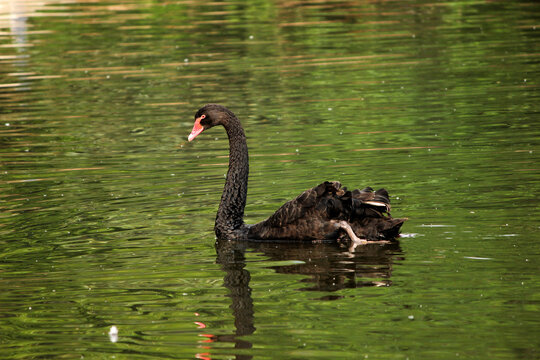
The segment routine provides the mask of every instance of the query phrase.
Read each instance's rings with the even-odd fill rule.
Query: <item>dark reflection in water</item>
[[[404,260],[403,253],[398,242],[383,244],[370,244],[356,248],[356,252],[349,252],[332,242],[295,242],[223,241],[217,240],[216,244],[217,262],[225,273],[224,284],[230,293],[232,310],[235,321],[236,331],[234,335],[224,335],[216,336],[211,340],[222,342],[234,342],[237,349],[245,349],[253,347],[249,342],[236,337],[253,334],[256,329],[254,321],[254,306],[250,288],[251,274],[246,268],[246,253],[259,253],[269,258],[265,261],[283,261],[286,265],[273,265],[269,267],[281,274],[299,274],[309,276],[301,281],[312,285],[298,289],[306,291],[334,292],[347,288],[356,288],[370,286],[388,286],[392,284],[390,279],[394,262]],[[334,300],[343,298],[343,295],[328,294],[318,298],[320,300]],[[248,359],[252,357],[240,355],[240,359]]]
[[[355,288],[367,286],[387,286],[391,284],[390,278],[392,270],[392,263],[396,260],[402,260],[399,242],[386,244],[371,244],[357,248],[355,252],[349,252],[332,243],[305,244],[291,243],[276,244],[272,243],[261,243],[254,247],[255,251],[260,251],[272,260],[292,260],[298,263],[281,266],[271,266],[277,273],[310,275],[302,281],[314,284],[300,290],[332,292],[346,288]],[[336,299],[342,297],[328,295],[321,299]]]

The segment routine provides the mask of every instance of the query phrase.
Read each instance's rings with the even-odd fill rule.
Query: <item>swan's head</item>
[[[217,104],[208,104],[203,107],[196,112],[195,117],[195,122],[192,130],[188,138],[188,141],[192,141],[196,137],[205,130],[206,130],[217,125],[221,125],[225,126],[231,118],[235,117],[233,113],[225,107]]]

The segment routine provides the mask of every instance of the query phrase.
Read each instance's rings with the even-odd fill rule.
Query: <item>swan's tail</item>
[[[388,218],[384,223],[384,225],[380,232],[384,239],[394,239],[398,237],[400,232],[401,227],[403,224],[407,219],[408,218],[399,218],[395,219],[393,218]]]

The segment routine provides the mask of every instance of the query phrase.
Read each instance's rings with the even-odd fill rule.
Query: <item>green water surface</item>
[[[540,5],[534,1],[186,1],[32,1],[0,0],[0,359],[540,359],[540,115]],[[187,144],[195,111],[209,101],[224,104],[239,116],[247,133],[251,164],[246,222],[254,223],[267,217],[284,202],[325,180],[338,180],[350,188],[384,187],[390,191],[394,217],[409,217],[398,244],[364,246],[351,253],[331,243],[215,243],[213,224],[227,169],[228,142],[224,129],[214,128]],[[108,334],[113,325],[118,328],[118,337]]]

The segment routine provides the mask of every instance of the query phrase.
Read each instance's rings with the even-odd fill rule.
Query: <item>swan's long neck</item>
[[[235,117],[231,117],[225,126],[226,131],[229,138],[229,166],[225,184],[215,222],[215,230],[216,236],[220,239],[227,239],[238,238],[244,226],[243,220],[244,210],[246,203],[249,168],[249,161],[248,152],[245,134],[239,120]]]

